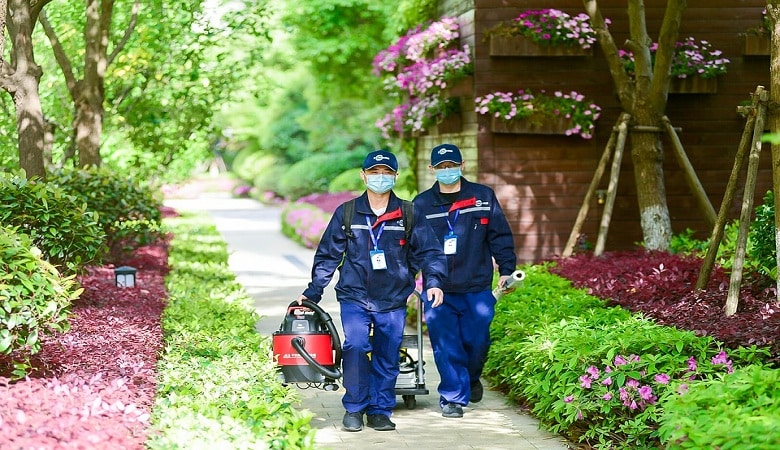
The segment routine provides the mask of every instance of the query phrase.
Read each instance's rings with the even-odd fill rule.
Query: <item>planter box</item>
[[[525,36],[490,35],[490,56],[519,56],[542,57],[560,57],[583,56],[590,56],[594,53],[592,48],[584,49],[578,46],[544,45],[540,45]]]
[[[674,94],[710,94],[717,93],[717,79],[716,77],[704,79],[696,76],[683,78],[673,78],[670,83],[669,93]]]
[[[462,117],[460,113],[454,113],[442,119],[436,126],[432,127],[432,134],[453,134],[460,133],[463,128],[463,124]],[[433,132],[434,129],[437,132]]]
[[[743,55],[752,56],[767,56],[771,54],[771,36],[767,35],[745,34],[743,36]]]
[[[491,131],[495,133],[510,134],[531,134],[564,135],[568,129],[572,128],[572,120],[564,117],[556,118],[546,118],[541,121],[530,121],[526,119],[519,119],[508,122],[496,117],[491,117]]]

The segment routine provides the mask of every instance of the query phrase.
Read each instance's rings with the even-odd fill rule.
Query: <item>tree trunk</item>
[[[6,24],[12,44],[10,66],[6,61],[2,61],[2,72],[0,79],[3,88],[12,95],[16,111],[18,142],[18,150],[20,167],[25,170],[27,178],[39,178],[45,180],[46,174],[43,155],[44,147],[45,126],[38,88],[42,70],[34,61],[32,34],[37,17],[43,6],[51,1],[34,2],[32,7],[30,0],[9,0],[8,5],[8,16],[11,20]]]
[[[668,250],[669,243],[672,235],[670,218],[666,201],[663,167],[663,151],[659,134],[653,133],[639,133],[635,132],[631,134],[632,150],[632,158],[635,174],[635,182],[637,190],[637,199],[643,236],[644,247],[650,250]]]
[[[83,97],[76,103],[76,115],[74,121],[74,131],[76,147],[78,150],[78,162],[79,167],[93,166],[97,167],[101,165],[100,146],[102,131],[103,116],[104,112],[102,105],[103,96],[88,92],[83,92]]]

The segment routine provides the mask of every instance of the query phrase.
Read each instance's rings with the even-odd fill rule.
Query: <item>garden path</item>
[[[343,387],[333,393],[315,389],[300,389],[301,408],[313,413],[312,425],[316,430],[315,444],[318,450],[346,450],[414,448],[429,449],[560,450],[577,448],[560,437],[539,429],[538,421],[510,403],[503,394],[487,387],[482,401],[464,408],[464,417],[460,419],[442,418],[435,389],[439,379],[427,339],[422,348],[425,365],[425,384],[430,394],[415,396],[415,409],[407,409],[400,397],[392,418],[397,425],[397,431],[380,432],[367,428],[355,434],[341,430]],[[169,199],[164,203],[176,209],[208,213],[226,242],[230,253],[229,266],[249,295],[255,299],[257,310],[262,317],[257,326],[259,332],[269,337],[278,329],[289,305],[308,283],[314,250],[306,249],[284,236],[280,229],[280,207],[266,206],[253,200],[232,198],[227,194],[212,194],[193,199]],[[333,318],[337,328],[341,330],[333,287],[335,280],[326,291],[321,305]]]

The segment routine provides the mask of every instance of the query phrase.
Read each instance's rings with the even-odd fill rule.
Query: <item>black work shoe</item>
[[[476,382],[471,385],[471,391],[470,402],[474,403],[481,402],[483,395],[483,387],[481,381],[477,380]]]
[[[386,416],[382,414],[368,414],[367,417],[367,425],[372,428],[378,431],[390,431],[396,429],[396,425]]]
[[[355,413],[351,413],[347,412],[344,416],[343,421],[343,427],[345,431],[354,432],[361,431],[363,428],[363,414],[359,412]]]
[[[457,404],[452,403],[448,403],[442,406],[442,416],[446,418],[458,418],[463,417],[463,411],[462,406]]]

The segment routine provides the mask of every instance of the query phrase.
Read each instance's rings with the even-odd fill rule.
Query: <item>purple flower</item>
[[[575,398],[574,395],[571,395],[564,397],[563,401],[566,403],[571,403],[574,399]]]
[[[662,384],[668,384],[670,380],[670,377],[666,374],[661,373],[663,374],[655,374],[654,379],[657,383]]]
[[[579,379],[581,382],[581,386],[588,389],[591,388],[591,379],[588,375],[584,375],[579,377]]]

